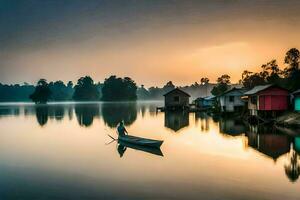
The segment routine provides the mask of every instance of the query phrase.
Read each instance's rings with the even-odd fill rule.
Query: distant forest
[[[143,84],[139,87],[129,77],[119,78],[115,76],[111,76],[102,83],[99,82],[95,83],[91,77],[87,76],[79,79],[75,86],[71,80],[66,83],[62,81],[48,82],[44,79],[40,79],[36,85],[29,85],[28,83],[11,85],[0,84],[0,102],[26,102],[35,101],[39,103],[44,103],[48,101],[120,101],[143,100],[163,100],[163,95],[176,87],[171,81],[167,82],[163,87],[155,87],[145,88]],[[178,87],[192,95],[191,96],[196,98],[200,96],[207,96],[211,95],[211,91],[216,84],[208,83],[208,78],[203,78],[199,85],[197,82],[188,86]],[[38,96],[42,93],[43,98],[38,100]]]
[[[9,85],[0,83],[0,102],[20,102],[33,101],[37,103],[45,103],[49,101],[124,101],[147,100],[163,100],[163,95],[176,87],[170,80],[162,87],[154,87],[146,88],[142,85],[138,87],[134,81],[128,77],[121,78],[116,76],[111,76],[103,81],[103,83],[94,81],[90,76],[80,77],[75,85],[70,81],[66,83],[62,81],[47,82],[47,79],[40,79],[35,86],[27,83],[21,84]],[[292,91],[300,88],[300,53],[298,49],[293,48],[286,52],[284,60],[285,67],[281,69],[275,59],[262,65],[260,72],[251,72],[245,69],[241,75],[241,79],[238,84],[232,84],[229,75],[225,74],[217,78],[216,83],[211,83],[207,77],[199,78],[200,82],[196,82],[191,85],[180,87],[179,88],[190,94],[193,99],[213,95],[217,96],[221,94],[232,87],[244,87],[250,89],[258,85],[275,84]]]

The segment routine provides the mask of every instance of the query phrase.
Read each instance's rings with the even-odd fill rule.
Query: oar
[[[113,142],[118,140],[116,139],[112,136],[108,134],[107,135],[113,140],[108,143],[104,143],[107,145],[111,144]]]
[[[108,134],[107,134],[111,139],[116,140],[118,139],[116,139],[110,135]]]
[[[108,145],[114,142],[116,140],[112,140],[109,142],[104,144],[107,145]]]

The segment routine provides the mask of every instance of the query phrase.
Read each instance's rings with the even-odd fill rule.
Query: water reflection
[[[258,151],[271,158],[275,161],[281,156],[289,152],[290,150],[290,146],[292,141],[290,137],[287,135],[281,133],[274,128],[273,127],[259,126],[250,126],[248,131],[247,133],[248,141],[248,145]]]
[[[233,118],[222,117],[219,121],[219,125],[220,133],[227,134],[225,135],[237,136],[242,134],[246,132],[246,126],[242,120],[238,118]]]
[[[173,112],[169,111],[171,112],[165,112],[165,119],[164,124],[165,122],[165,127],[166,127],[173,130],[175,132],[176,132],[185,127],[189,126],[189,113],[187,112]]]
[[[49,111],[49,107],[47,106],[38,106],[35,108],[36,116],[37,120],[40,126],[44,126],[48,121]]]
[[[286,175],[289,179],[292,182],[296,182],[299,177],[300,173],[299,156],[298,156],[296,151],[292,149],[289,155],[289,163],[284,166]]]
[[[145,146],[138,145],[126,142],[120,141],[118,141],[117,150],[119,154],[120,157],[123,157],[124,154],[128,147],[129,148],[135,150],[141,151],[155,155],[162,156],[163,156],[163,154],[160,148],[149,147]]]
[[[77,119],[78,122],[80,126],[88,127],[92,125],[95,117],[99,117],[100,113],[100,109],[99,104],[78,104],[76,105],[75,106],[75,112]]]
[[[300,194],[298,189],[300,169],[299,159],[300,147],[300,139],[299,132],[267,126],[251,126],[244,124],[238,119],[207,115],[203,113],[189,113],[179,112],[155,113],[157,104],[139,103],[127,103],[116,104],[108,103],[70,104],[58,105],[17,105],[0,106],[0,147],[1,171],[0,176],[1,184],[1,194],[7,194],[14,190],[22,197],[42,191],[46,194],[51,190],[55,196],[59,191],[53,189],[60,185],[60,191],[72,191],[62,194],[62,199],[71,193],[77,195],[78,188],[83,188],[83,181],[87,183],[86,188],[95,188],[91,193],[91,199],[101,199],[103,193],[110,199],[119,199],[126,195],[124,199],[138,199],[142,197],[152,199],[154,197],[143,192],[136,195],[136,187],[145,192],[150,186],[157,195],[154,198],[171,199],[180,187],[182,191],[180,199],[210,199],[211,192],[208,188],[213,188],[215,196],[211,199],[243,199],[260,199],[256,192],[267,193],[271,197],[265,199],[297,199]],[[114,142],[110,145],[105,145],[108,139],[108,127],[114,128],[120,120],[124,120],[130,132],[142,137],[160,139],[165,141],[162,150],[142,147],[130,144]],[[18,188],[26,187],[29,179],[35,181],[35,185],[22,191]],[[128,183],[123,191],[115,190],[122,182]],[[170,195],[160,196],[165,191],[171,191]],[[228,198],[223,198],[224,191],[228,191]],[[67,179],[68,172],[70,178],[77,174],[76,179]],[[248,196],[250,184],[251,189],[253,196]],[[75,187],[71,187],[69,183],[79,183]],[[180,132],[180,134],[170,134],[170,129],[175,132]],[[49,186],[49,177],[55,186]],[[65,134],[58,134],[63,130]],[[221,170],[223,173],[214,173]],[[132,191],[129,196],[128,190]],[[78,127],[78,122],[82,127]],[[68,186],[72,189],[67,190]]]
[[[58,121],[59,121],[63,120],[65,113],[65,109],[64,111],[65,107],[63,105],[59,105],[57,106],[53,106],[49,108],[53,108],[49,110],[49,115],[52,120],[53,118]]]
[[[116,127],[120,121],[124,121],[124,123],[126,126],[130,125],[136,120],[137,116],[137,104],[135,103],[105,103],[100,107],[102,108],[101,111],[103,119],[106,125],[107,125],[112,128]]]
[[[210,125],[209,119],[210,117],[204,112],[197,112],[199,113],[195,113],[195,121],[196,123],[200,123],[201,131],[209,131],[209,123]]]
[[[20,109],[17,107],[13,107],[9,108],[1,106],[0,107],[0,119],[1,117],[10,116],[16,116],[20,115]]]

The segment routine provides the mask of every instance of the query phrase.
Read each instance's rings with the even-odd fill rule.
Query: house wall
[[[251,100],[251,95],[248,99],[248,109],[251,110],[257,110],[258,106],[258,102],[256,100],[256,103],[252,103]]]
[[[203,103],[204,108],[205,107],[209,107],[213,106],[213,102],[215,101],[212,100],[204,100]]]
[[[270,111],[277,111],[284,110],[288,109],[288,98],[287,96],[279,95],[268,95],[266,96],[259,96],[259,109],[257,110]]]
[[[300,96],[296,96],[295,98],[294,107],[295,111],[300,111]]]
[[[271,110],[275,111],[284,110],[288,109],[288,95],[289,95],[288,91],[280,88],[274,87],[266,90],[262,91],[257,94],[259,97],[259,105],[258,109],[260,110],[267,111],[271,111]]]
[[[284,110],[288,109],[289,100],[288,99],[288,91],[280,88],[270,88],[264,91],[262,91],[257,94],[256,93],[257,98],[257,102],[255,104],[251,102],[251,96],[249,97],[248,104],[248,109],[250,110],[250,114],[252,115],[256,115],[257,114],[257,110],[268,111],[277,111]]]
[[[226,94],[227,95],[222,96],[219,98],[220,102],[221,110],[223,112],[234,112],[236,107],[244,106],[245,104],[245,102],[241,100],[242,93],[239,91],[233,91]],[[230,98],[230,96],[233,96],[234,98],[234,99],[231,103]],[[225,106],[225,110],[224,108]]]
[[[165,107],[178,106],[189,106],[189,98],[188,96],[183,94],[184,93],[177,91],[173,91],[175,92],[169,93],[169,94],[165,96]],[[178,102],[173,98],[178,97],[179,97],[179,101]]]

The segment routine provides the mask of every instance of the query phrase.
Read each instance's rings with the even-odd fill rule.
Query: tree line
[[[241,79],[239,80],[239,84],[240,84],[247,89],[251,89],[256,86],[261,85],[274,84],[286,89],[290,91],[294,91],[300,88],[300,54],[299,50],[295,48],[291,48],[291,49],[287,51],[285,55],[284,60],[285,67],[282,69],[280,68],[276,59],[274,59],[262,65],[259,72],[253,72],[246,70],[243,71]],[[230,76],[226,74],[221,76],[217,80],[217,85],[212,89],[212,94],[217,96],[223,93],[230,88]]]
[[[5,85],[0,83],[0,101],[27,101],[31,100],[37,103],[45,103],[48,101],[99,101],[123,101],[148,100],[163,100],[163,95],[176,87],[172,81],[168,81],[163,87],[158,87],[154,86],[147,89],[142,84],[139,88],[134,81],[128,77],[121,78],[113,75],[105,79],[103,83],[97,82],[96,84],[90,76],[80,77],[75,85],[70,81],[66,84],[62,81],[48,82],[44,79],[40,79],[35,86],[25,83],[22,85],[17,84],[13,85]],[[276,84],[291,91],[293,91],[300,88],[300,53],[298,49],[293,48],[286,52],[284,60],[285,68],[281,69],[275,59],[262,65],[259,72],[253,72],[246,70],[243,71],[239,84],[248,89],[250,89],[258,85],[272,84]],[[221,94],[230,88],[232,84],[230,80],[231,78],[227,73],[217,78],[216,83],[209,83],[209,79],[205,77],[201,78],[199,82],[187,86],[179,87],[181,89],[192,95],[195,98],[202,94],[209,95],[210,93],[216,96]]]
[[[48,84],[45,79],[40,79],[37,84],[33,93],[29,97],[33,102],[38,103],[45,103],[50,100],[63,101],[63,100],[86,101],[97,101],[101,100],[106,101],[113,101],[136,100],[137,98],[136,92],[137,88],[136,84],[130,77],[120,78],[115,76],[111,76],[105,80],[103,84],[99,83],[95,83],[93,79],[89,76],[85,76],[78,79],[77,83],[73,88],[73,83],[69,82],[66,86],[62,81],[56,82],[53,84]],[[55,99],[52,98],[55,97]]]

